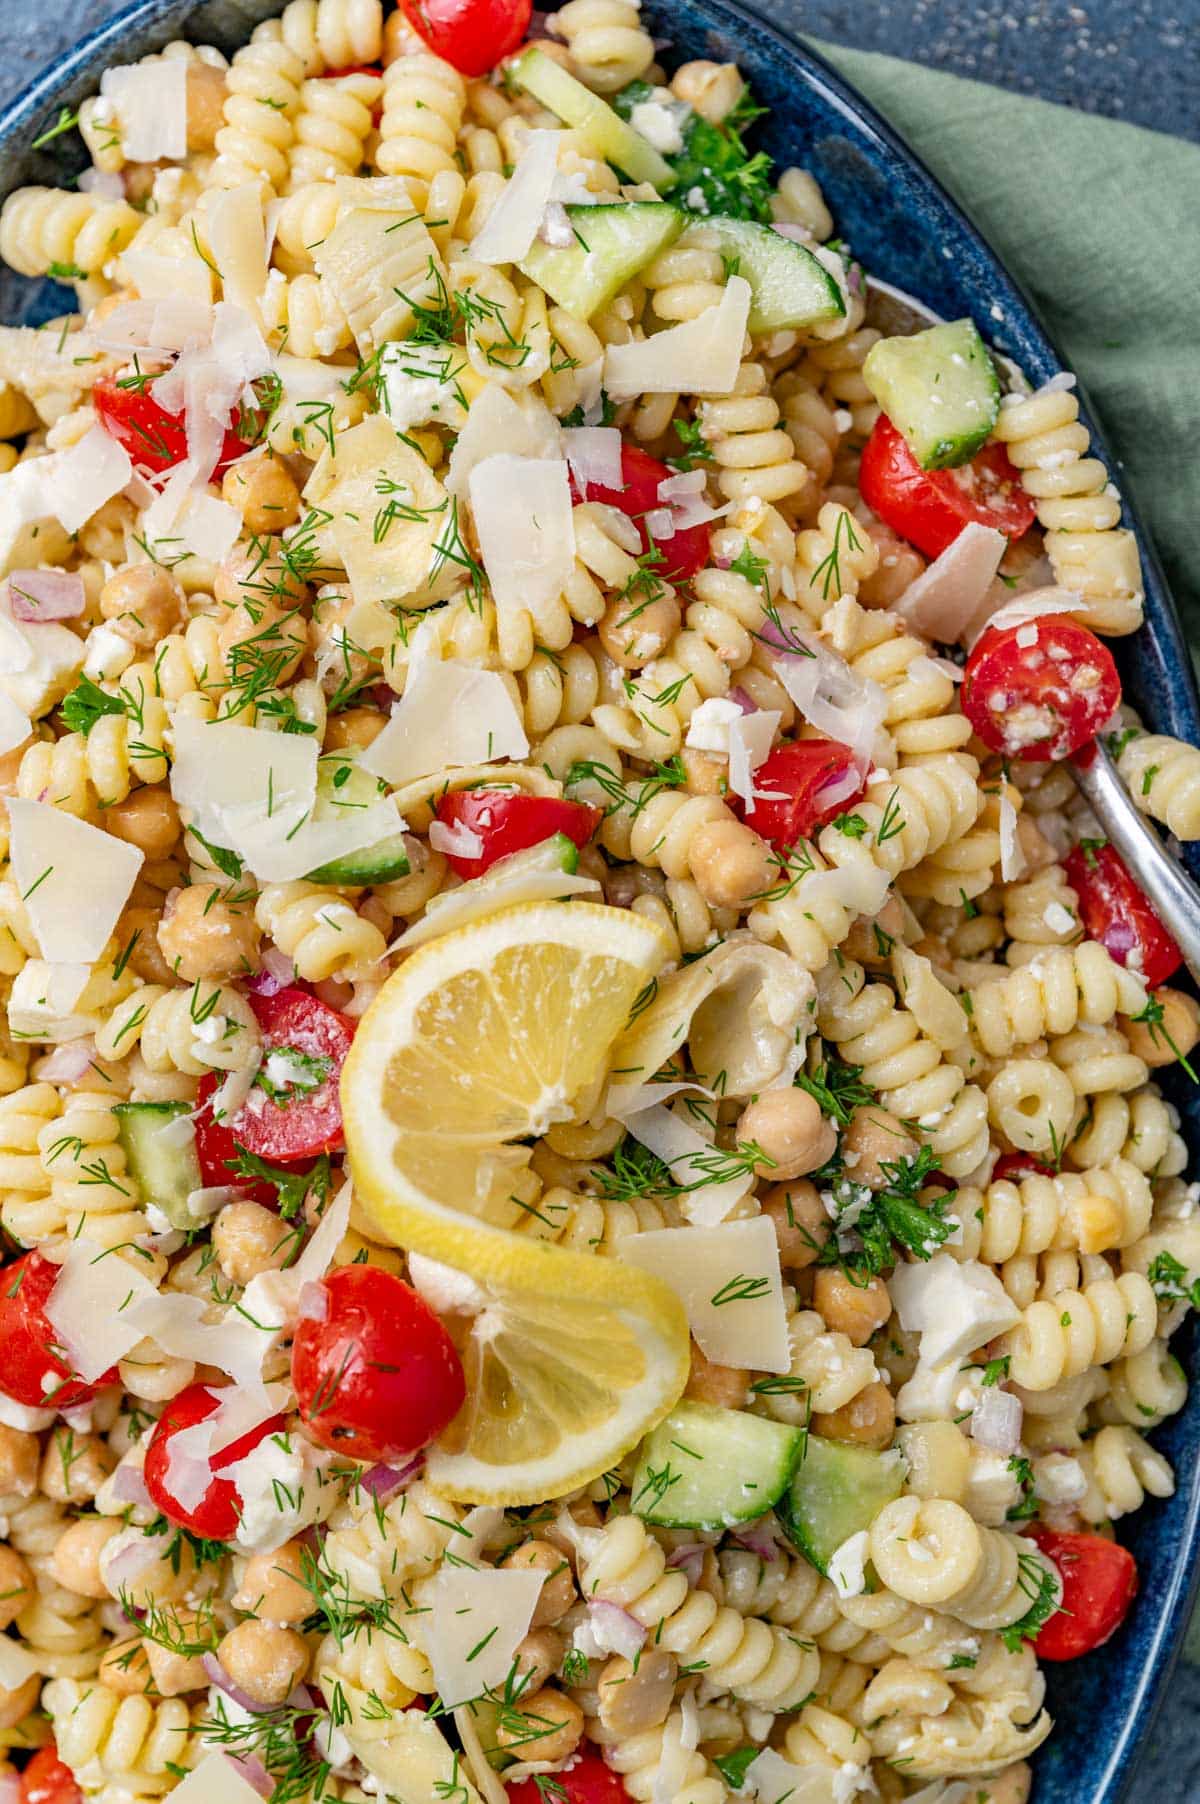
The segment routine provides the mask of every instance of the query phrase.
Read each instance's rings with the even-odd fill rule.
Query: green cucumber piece
[[[631,1508],[645,1520],[666,1526],[716,1530],[761,1516],[783,1496],[803,1448],[805,1431],[740,1411],[687,1401],[680,1403],[642,1442],[631,1486]]]
[[[850,1537],[869,1526],[883,1506],[901,1494],[907,1465],[899,1451],[882,1452],[808,1433],[805,1452],[793,1474],[788,1490],[777,1508],[788,1538],[823,1575],[835,1551]]]
[[[845,316],[845,303],[836,281],[809,249],[768,227],[749,220],[711,215],[702,221],[703,233],[714,236],[727,260],[736,259],[737,272],[749,282],[753,293],[748,328],[754,335],[803,327]]]
[[[308,873],[307,880],[350,886],[364,886],[385,882],[408,873],[410,866],[403,833],[397,832],[377,844],[332,860]],[[322,754],[318,763],[317,792],[313,818],[318,819],[337,813],[349,807],[364,808],[378,801],[384,790],[378,779],[359,768],[350,751]]]
[[[631,278],[679,235],[687,221],[683,212],[665,201],[567,206],[566,211],[578,238],[570,247],[556,248],[536,240],[518,267],[573,316],[583,321],[614,296]]]
[[[190,1113],[192,1104],[184,1102],[122,1102],[113,1107],[127,1163],[144,1201],[158,1208],[175,1229],[192,1230],[199,1224],[188,1208],[189,1194],[204,1187],[193,1138],[177,1142],[173,1137],[163,1140],[162,1130],[171,1121]]]
[[[1002,390],[993,361],[973,321],[961,318],[908,336],[884,338],[872,347],[863,365],[863,379],[894,426],[901,432],[923,469],[953,468],[970,460],[986,442],[998,418]]]
[[[660,189],[671,186],[675,179],[674,170],[647,140],[612,109],[607,103],[535,46],[528,47],[508,66],[507,73],[523,89],[575,131],[582,152],[609,161],[635,182],[645,181]]]

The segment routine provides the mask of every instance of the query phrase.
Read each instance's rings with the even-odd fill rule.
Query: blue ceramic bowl
[[[818,178],[841,232],[873,274],[918,296],[946,317],[973,315],[985,337],[1019,363],[1036,384],[1063,367],[1025,296],[948,195],[870,106],[821,60],[730,0],[647,0],[646,10],[672,64],[695,56],[737,61],[770,112],[760,125],[760,140],[780,164],[801,163]],[[1037,1804],[1118,1804],[1162,1696],[1187,1619],[1200,1534],[1200,1388],[1185,1410],[1154,1437],[1176,1466],[1178,1493],[1166,1503],[1151,1502],[1121,1527],[1140,1564],[1141,1593],[1132,1618],[1103,1652],[1082,1663],[1050,1671],[1051,1704],[1058,1720],[1053,1738],[1037,1757]],[[233,51],[260,19],[281,10],[278,0],[136,0],[36,79],[0,117],[0,195],[28,182],[63,183],[84,165],[78,138],[68,133],[36,152],[31,143],[67,107],[94,93],[105,66],[134,59],[181,35]],[[1115,642],[1127,695],[1155,728],[1200,744],[1200,709],[1180,625],[1153,550],[1139,529],[1147,592],[1146,626],[1133,639]],[[36,323],[70,307],[72,296],[49,282],[29,283],[4,270],[0,275],[0,320]],[[1180,1094],[1195,1145],[1200,1147],[1200,1105]],[[1200,843],[1188,848],[1189,863],[1200,876]],[[1185,1341],[1183,1353],[1194,1377],[1200,1364]]]

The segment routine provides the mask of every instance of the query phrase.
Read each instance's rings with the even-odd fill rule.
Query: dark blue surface
[[[803,162],[819,179],[842,232],[876,275],[912,292],[949,317],[972,314],[987,338],[1021,364],[1032,381],[1042,382],[1062,367],[1026,302],[959,211],[884,125],[831,70],[728,0],[651,0],[646,9],[677,55],[737,59],[771,112],[763,140],[779,160]],[[1168,1503],[1151,1503],[1121,1528],[1139,1558],[1143,1587],[1133,1619],[1102,1655],[1050,1674],[1057,1732],[1038,1758],[1038,1804],[1115,1804],[1124,1791],[1185,1623],[1200,1526],[1200,1388],[1184,1413],[1154,1437],[1175,1463],[1180,1489]],[[0,120],[1,192],[29,180],[60,180],[78,167],[78,141],[66,137],[39,154],[28,147],[64,103],[73,106],[94,88],[106,63],[129,60],[180,34],[233,47],[257,19],[279,8],[228,0],[141,0],[62,58]],[[1158,565],[1143,537],[1141,550],[1147,581],[1147,626],[1134,639],[1116,642],[1127,692],[1146,718],[1158,728],[1200,743],[1200,717],[1188,659]],[[0,318],[30,317],[36,287],[6,273],[0,278]],[[1182,1804],[1189,1788],[1178,1772],[1158,1793],[1164,1804]],[[1200,1112],[1188,1097],[1192,1145],[1200,1144]]]

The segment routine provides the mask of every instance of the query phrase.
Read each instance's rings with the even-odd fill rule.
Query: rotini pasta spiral
[[[654,59],[653,42],[641,24],[636,0],[570,0],[554,16],[555,31],[568,46],[573,64],[581,79],[598,93],[610,93],[641,77]]]
[[[112,200],[96,194],[74,193],[43,187],[27,187],[11,192],[0,210],[0,255],[10,266],[25,276],[45,276],[53,267],[88,277],[98,273],[128,245],[141,225],[140,215],[123,200]]]
[[[1188,841],[1200,838],[1200,749],[1165,735],[1139,733],[1130,739],[1119,754],[1118,768],[1136,805],[1145,813],[1164,824],[1179,840]]]
[[[405,176],[417,206],[423,206],[435,179],[455,169],[455,148],[465,102],[465,85],[454,67],[428,52],[418,52],[391,63],[384,76],[383,109],[373,163],[384,174]]]
[[[1157,1327],[1157,1308],[1152,1287],[1139,1273],[1127,1272],[1116,1278],[1111,1274],[1086,1282],[1081,1290],[1064,1287],[1051,1297],[1040,1297],[1024,1309],[1021,1322],[1003,1337],[1004,1355],[1010,1357],[1012,1381],[1031,1391],[1045,1390],[1098,1364],[1103,1365],[1143,1350],[1153,1338]]]
[[[1080,1024],[1104,1025],[1117,1013],[1135,1014],[1145,1007],[1145,987],[1133,972],[1115,963],[1105,948],[1092,940],[1069,949],[1048,951],[1021,969],[970,990],[969,1027],[974,1040],[992,1057],[1009,1057],[1017,1048],[1051,1035],[1067,1035]]]
[[[375,966],[386,952],[386,942],[380,930],[338,892],[299,881],[291,883],[265,885],[255,907],[255,917],[260,927],[295,964],[298,975],[309,981],[320,981]]]
[[[885,1587],[913,1603],[937,1605],[976,1629],[1003,1628],[1025,1615],[1047,1576],[1057,1585],[1058,1576],[1038,1552],[1012,1535],[976,1524],[962,1507],[946,1500],[904,1497],[884,1506],[870,1529],[870,1557]]]

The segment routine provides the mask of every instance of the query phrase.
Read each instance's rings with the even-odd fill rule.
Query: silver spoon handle
[[[1155,911],[1174,938],[1193,977],[1200,983],[1200,888],[1165,850],[1158,836],[1134,804],[1105,745],[1097,739],[1095,756],[1086,767],[1072,758],[1071,765],[1079,787],[1108,838],[1130,870]]]

